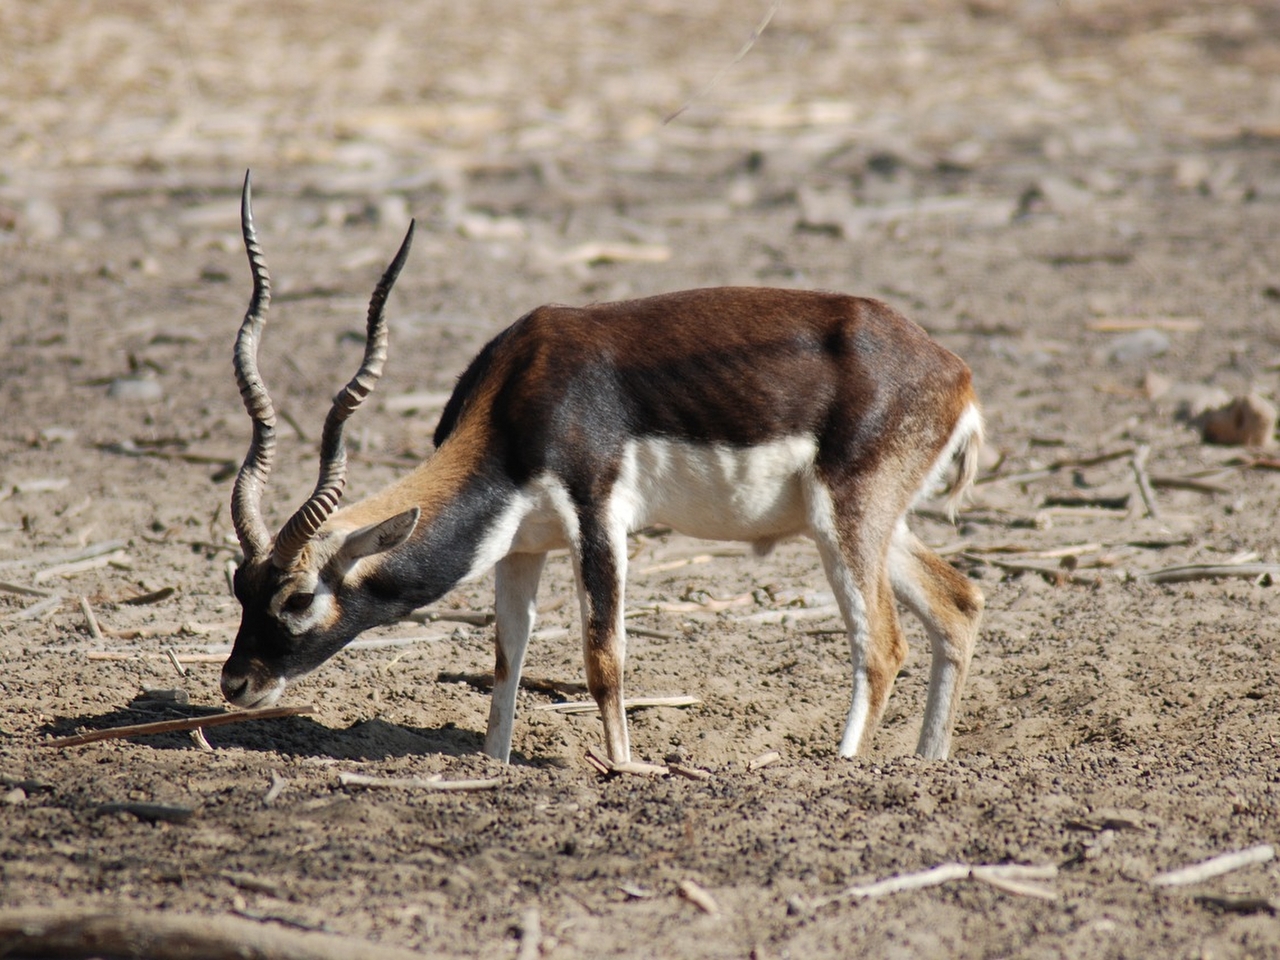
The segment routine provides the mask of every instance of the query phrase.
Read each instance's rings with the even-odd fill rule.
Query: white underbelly
[[[812,438],[796,437],[744,448],[715,445],[702,445],[658,439],[642,439],[628,444],[611,500],[615,516],[625,517],[631,530],[654,524],[665,524],[694,537],[719,540],[770,541],[802,531],[805,521],[802,477],[812,468],[817,448]]]
[[[609,498],[608,513],[618,527],[628,532],[652,525],[667,525],[684,534],[706,539],[748,541],[765,550],[776,540],[807,530],[803,479],[813,466],[817,446],[811,438],[795,437],[746,448],[696,444],[651,438],[628,442]],[[524,488],[479,552],[478,570],[509,552],[539,552],[569,545],[577,537],[577,517],[567,491],[559,479],[547,474]]]

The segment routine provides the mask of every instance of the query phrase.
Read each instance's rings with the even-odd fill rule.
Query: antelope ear
[[[414,507],[388,519],[361,528],[347,535],[338,553],[338,557],[344,566],[352,565],[361,558],[389,551],[406,541],[416,528],[420,515],[420,508]]]

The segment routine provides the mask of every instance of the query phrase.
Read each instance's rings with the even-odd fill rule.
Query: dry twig
[[[1159,874],[1151,879],[1151,884],[1155,886],[1178,886],[1196,883],[1222,875],[1251,865],[1265,863],[1275,858],[1276,852],[1272,844],[1261,844],[1244,850],[1220,855],[1197,864]]]
[[[276,801],[283,792],[289,781],[281,776],[274,769],[270,771],[271,777],[271,783],[267,792],[263,797],[263,806],[271,806]]]
[[[712,773],[706,770],[677,763],[670,763],[667,768],[673,773],[683,777],[697,781],[706,781],[711,779]]]
[[[1280,577],[1280,564],[1262,563],[1237,563],[1233,564],[1194,564],[1178,565],[1138,574],[1137,578],[1150,582],[1163,584],[1188,582],[1207,579],[1230,578],[1254,579],[1269,576],[1275,579]]]
[[[36,573],[33,578],[37,583],[52,579],[57,577],[68,578],[80,573],[112,565],[128,565],[128,557],[125,550],[121,549],[112,552],[93,556],[83,559],[59,564],[45,568]]]
[[[624,700],[624,710],[632,710],[655,707],[685,707],[695,705],[701,702],[699,698],[687,695],[664,697],[640,697]],[[540,704],[534,709],[570,715],[589,713],[598,711],[598,705],[593,701],[571,701],[562,703]]]
[[[589,764],[602,774],[629,774],[645,776],[665,776],[671,771],[666,766],[635,761],[616,763],[592,745],[587,747],[586,758]]]
[[[63,595],[54,593],[46,598],[7,616],[6,620],[22,621],[35,620],[43,617],[52,612],[62,605],[65,600]]]
[[[976,479],[976,484],[996,482],[1023,482],[1051,475],[1066,469],[1095,466],[1114,460],[1132,456],[1135,451],[1133,447],[1126,447],[1121,449],[1088,457],[1076,457],[1060,459],[1051,463],[1044,467],[1015,474],[991,474]]]
[[[104,642],[104,638],[98,622],[93,610],[87,597],[82,594],[78,599],[79,605],[87,623],[90,633],[94,640],[100,643]]]
[[[422,954],[381,943],[371,943],[347,937],[290,929],[229,916],[203,916],[178,914],[170,911],[141,911],[115,906],[100,910],[78,904],[51,908],[21,908],[0,912],[0,944],[15,955],[65,956],[145,956],[153,960],[189,960],[192,956],[208,960],[422,960]]]
[[[203,729],[196,728],[190,731],[190,737],[198,749],[205,752],[214,752],[214,749],[205,736]]]
[[[970,874],[973,879],[985,882],[1006,893],[1046,900],[1055,900],[1059,897],[1055,890],[1035,881],[1054,879],[1058,873],[1056,865],[1030,866],[1011,864],[1007,865],[974,866]]]
[[[120,601],[124,605],[148,605],[160,602],[167,599],[175,593],[178,588],[171,586],[167,586],[142,594],[126,598]]]
[[[542,936],[539,910],[535,907],[530,907],[522,914],[520,924],[520,942],[516,960],[537,960],[541,955],[541,944]]]
[[[628,635],[666,640],[676,640],[681,639],[680,635],[673,633],[632,625],[627,625],[626,630]]]
[[[14,594],[47,598],[55,596],[57,592],[44,588],[35,587],[9,582],[0,582],[0,592],[14,593]]]
[[[1139,491],[1147,511],[1147,516],[1153,519],[1158,519],[1159,514],[1151,484],[1146,468],[1146,462],[1151,450],[1147,445],[1143,444],[1136,447],[1131,458],[1131,464]]]
[[[74,551],[58,553],[48,556],[41,555],[0,562],[0,569],[22,569],[46,565],[57,565],[77,562],[120,551],[127,546],[127,540],[112,540],[96,543]]]
[[[166,646],[163,651],[164,655],[168,658],[181,678],[187,676],[187,669],[179,659],[177,654],[172,647]]]
[[[1185,490],[1207,494],[1223,494],[1232,492],[1232,488],[1226,486],[1201,477],[1191,476],[1177,477],[1150,475],[1149,480],[1153,489],[1172,489]]]
[[[139,659],[167,659],[167,653],[157,653],[114,651],[89,651],[85,655],[89,661],[125,661]],[[226,659],[230,652],[229,648],[225,653],[175,653],[174,657],[181,663],[218,663]],[[141,636],[128,636],[129,631],[112,631],[112,635],[124,639],[140,639],[159,634],[145,634]]]
[[[42,746],[62,748],[108,739],[128,738],[170,732],[191,730],[205,727],[313,713],[315,709],[311,704],[288,707],[276,707],[219,713],[198,717],[184,718],[91,731],[41,742]]]
[[[421,789],[445,792],[451,791],[460,792],[482,791],[494,789],[502,785],[503,781],[497,778],[461,780],[445,780],[436,775],[424,778],[411,777],[403,778],[370,776],[357,773],[344,772],[339,774],[339,781],[342,786],[356,786],[372,788],[390,788]]]
[[[1069,584],[1096,587],[1101,581],[1101,577],[1076,573],[1064,567],[1004,561],[965,552],[962,557],[971,561],[988,565],[1014,573],[1033,573],[1041,575],[1056,585]]]
[[[709,916],[717,916],[720,912],[720,907],[710,892],[693,881],[688,879],[679,882],[678,891],[681,896]]]
[[[959,879],[975,879],[985,882],[1006,892],[1043,899],[1056,899],[1056,892],[1033,881],[1051,879],[1057,875],[1056,865],[1027,865],[1009,864],[976,866],[958,863],[947,863],[920,872],[896,876],[868,884],[851,886],[833,895],[806,902],[796,899],[790,903],[793,910],[815,909],[829,904],[857,899],[867,899],[935,886]]]
[[[184,823],[195,814],[194,808],[174,805],[132,801],[112,802],[100,804],[93,808],[93,814],[127,813],[139,819],[154,823],[159,822]]]

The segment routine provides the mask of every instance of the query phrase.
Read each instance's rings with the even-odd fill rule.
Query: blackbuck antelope
[[[578,580],[587,684],[600,709],[609,757],[620,763],[631,756],[623,697],[624,636],[623,601],[628,532],[660,523],[696,537],[750,542],[761,555],[780,539],[804,533],[813,539],[847,625],[853,668],[852,700],[839,750],[847,757],[867,748],[906,652],[894,597],[922,620],[932,645],[932,666],[919,753],[945,758],[983,607],[981,592],[909,532],[904,517],[917,499],[936,490],[953,506],[975,476],[983,426],[966,364],[883,303],[836,294],[760,288],[703,289],[584,307],[545,306],[531,311],[488,343],[461,376],[433,436],[437,450],[409,475],[361,502],[338,509],[346,470],[342,425],[373,388],[387,353],[384,303],[408,253],[412,229],[371,297],[363,364],[334,401],[322,432],[320,478],[312,495],[272,539],[260,507],[275,448],[275,415],[255,360],[269,300],[269,276],[253,227],[248,178],[242,196],[242,228],[253,277],[253,295],[235,346],[235,373],[254,431],[235,485],[231,513],[245,559],[234,581],[244,614],[220,683],[227,699],[246,708],[275,703],[289,680],[314,669],[367,627],[393,622],[496,566],[496,664],[484,752],[508,760],[519,678],[534,619],[536,590],[548,550],[567,547]]]

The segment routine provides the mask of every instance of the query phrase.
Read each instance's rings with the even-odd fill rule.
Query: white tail
[[[235,371],[255,432],[233,496],[233,517],[246,558],[235,579],[243,621],[221,679],[225,697],[242,706],[274,703],[289,680],[316,668],[365,628],[391,622],[496,566],[496,682],[484,750],[508,760],[519,677],[533,622],[537,587],[547,550],[568,547],[579,584],[587,683],[601,710],[608,753],[617,762],[631,757],[623,705],[623,599],[629,531],[660,522],[698,537],[749,541],[759,549],[797,533],[812,536],[847,625],[853,668],[852,703],[839,749],[844,757],[866,750],[906,653],[894,597],[923,620],[932,648],[932,671],[918,752],[928,757],[946,757],[983,607],[980,591],[909,532],[904,518],[917,498],[931,493],[958,460],[947,503],[954,505],[975,476],[982,422],[966,365],[882,302],[833,294],[761,288],[711,288],[580,308],[549,306],[533,310],[487,344],[462,375],[435,433],[437,451],[410,475],[359,503],[338,510],[345,469],[341,425],[373,386],[387,348],[383,305],[407,253],[409,237],[379,285],[370,307],[367,358],[326,420],[317,490],[274,539],[263,524],[260,506],[274,447],[274,414],[255,362],[270,285],[253,231],[247,179],[241,213],[255,291],[237,343]]]

